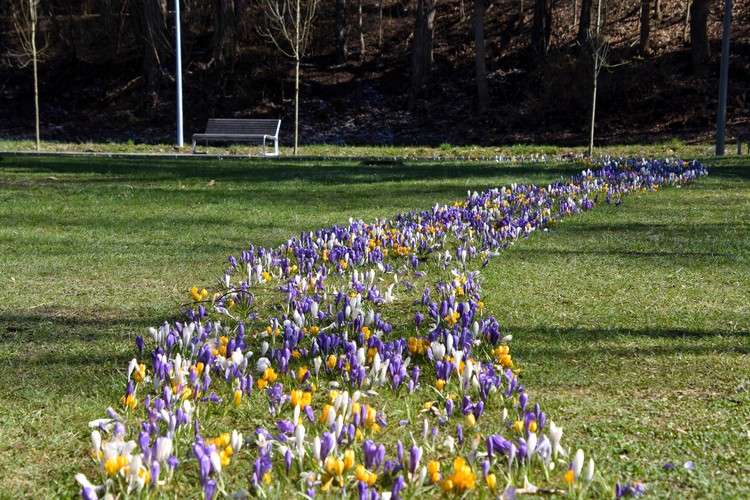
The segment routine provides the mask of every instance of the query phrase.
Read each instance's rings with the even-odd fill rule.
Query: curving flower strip
[[[534,493],[540,489],[577,496],[588,490],[599,496],[643,495],[642,483],[612,486],[579,451],[570,457],[561,442],[562,429],[549,419],[518,380],[508,342],[495,318],[484,313],[478,268],[511,243],[600,202],[619,204],[625,194],[657,190],[662,186],[687,184],[708,172],[697,162],[606,160],[565,181],[542,187],[520,184],[472,194],[456,204],[369,223],[357,222],[299,235],[274,250],[252,246],[238,257],[229,257],[230,268],[213,291],[193,287],[184,320],[150,329],[150,339],[137,338],[138,357],[131,361],[120,407],[108,409],[108,417],[91,422],[91,456],[100,474],[94,484],[78,473],[84,499],[106,495],[153,496],[161,494],[258,495],[298,492],[309,497],[324,494],[355,496],[366,499],[414,497],[423,494],[461,494],[478,489],[488,496]],[[385,400],[392,406],[400,421],[389,420]]]

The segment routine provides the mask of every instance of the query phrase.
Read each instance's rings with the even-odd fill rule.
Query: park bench
[[[209,118],[204,133],[197,133],[192,136],[192,152],[196,154],[196,142],[205,141],[207,147],[209,141],[236,142],[257,142],[263,144],[263,151],[266,156],[279,156],[279,150],[278,143],[281,120],[275,119],[241,119]],[[274,145],[273,152],[268,152],[266,146],[271,140]]]

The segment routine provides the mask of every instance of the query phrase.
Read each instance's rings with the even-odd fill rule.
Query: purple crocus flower
[[[416,383],[417,385],[420,374],[420,370],[419,366],[415,365],[414,365],[412,369],[411,378],[415,385]]]
[[[283,433],[288,435],[292,435],[294,433],[295,427],[295,426],[291,421],[287,420],[280,420],[277,424],[277,428]]]
[[[414,317],[415,324],[418,329],[424,319],[424,315],[420,312],[415,312]]]
[[[305,413],[311,423],[314,423],[314,412],[312,407],[308,405],[304,407],[304,409]]]
[[[149,490],[155,487],[158,481],[159,476],[161,468],[159,462],[153,461],[150,470],[150,483]]]
[[[398,476],[394,482],[391,492],[391,499],[400,499],[399,495],[405,484],[405,480],[403,476]]]
[[[374,464],[376,470],[382,464],[386,454],[385,445],[381,443],[377,446],[375,454],[375,459]]]
[[[464,415],[468,416],[469,414],[473,413],[474,409],[474,405],[471,402],[471,400],[469,396],[464,396],[462,399],[461,407],[461,411]]]
[[[205,483],[204,487],[204,491],[205,499],[208,500],[212,500],[213,497],[215,493],[217,487],[217,483],[214,479],[210,479]]]
[[[524,413],[525,412],[528,401],[528,396],[525,392],[519,396],[519,404],[520,412]]]
[[[628,496],[631,496],[639,498],[643,496],[645,492],[645,488],[642,483],[638,482],[623,486],[618,482],[616,485],[616,497],[617,499]]]
[[[284,458],[285,467],[286,475],[289,476],[290,469],[292,461],[292,455],[291,451],[287,448]]]
[[[358,481],[358,485],[357,486],[359,498],[361,500],[368,500],[368,496],[369,490],[367,483],[360,481]]]
[[[489,460],[484,460],[482,463],[482,467],[483,477],[487,477],[489,473],[490,468],[490,464],[491,465]]]
[[[208,480],[209,475],[211,471],[211,464],[209,455],[204,453],[200,456],[199,461],[200,482],[205,486]]]
[[[148,432],[144,431],[141,431],[138,436],[138,444],[141,450],[143,455],[144,461],[149,462],[151,458],[150,436]]]
[[[377,456],[377,446],[373,441],[368,439],[362,444],[364,459],[364,464],[367,469],[372,469],[375,463]]]
[[[526,440],[522,438],[518,438],[518,443],[517,454],[519,461],[523,462],[526,457],[527,453],[527,445]]]
[[[335,435],[329,432],[324,432],[322,436],[321,443],[320,458],[324,463],[326,458],[336,444],[336,440]]]
[[[476,419],[478,420],[481,415],[483,414],[484,410],[484,402],[480,401],[474,406],[474,410],[473,413]]]
[[[415,445],[413,445],[410,450],[409,461],[409,471],[411,474],[415,474],[419,464],[422,454],[422,448]]]
[[[451,417],[453,413],[455,404],[451,398],[447,398],[445,402],[445,406],[447,417]]]

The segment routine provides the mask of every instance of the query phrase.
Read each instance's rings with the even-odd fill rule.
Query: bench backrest
[[[216,118],[209,118],[206,128],[206,134],[252,135],[266,135],[276,137],[278,136],[281,120],[275,119],[238,119]]]

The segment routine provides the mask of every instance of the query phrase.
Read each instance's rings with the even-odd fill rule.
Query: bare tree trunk
[[[313,28],[313,21],[319,0],[264,0],[264,11],[265,27],[260,29],[261,35],[272,42],[280,52],[295,63],[294,130],[294,156],[298,153],[300,93],[300,62],[306,52]]]
[[[640,32],[639,51],[643,56],[648,52],[649,48],[650,26],[650,0],[641,0]]]
[[[417,10],[415,16],[415,29],[411,54],[412,62],[412,98],[416,99],[422,86],[429,80],[433,59],[433,42],[435,10],[435,0],[418,0]]]
[[[661,0],[655,0],[655,5],[654,9],[655,19],[660,22],[662,18]]]
[[[701,76],[705,76],[708,72],[709,46],[709,42],[707,30],[707,22],[710,4],[710,0],[693,0],[690,10],[690,24],[691,54],[694,74]]]
[[[150,111],[153,116],[159,102],[159,92],[161,72],[161,63],[168,43],[166,37],[166,0],[144,0],[142,14],[142,33],[144,45],[144,73],[146,77],[146,93],[152,100]]]
[[[244,11],[244,0],[214,0],[213,5],[214,22],[213,57],[221,73],[223,73],[226,66],[232,66],[235,59],[237,40],[237,34],[240,21]]]
[[[363,30],[363,17],[362,0],[358,0],[358,34],[360,45],[360,60],[364,60],[365,56],[365,51],[366,51],[364,35]]]
[[[477,86],[478,108],[479,113],[483,114],[488,111],[490,98],[489,94],[485,62],[484,18],[486,9],[485,0],[474,0],[474,21],[475,43],[475,62]]]
[[[99,13],[100,25],[99,23],[100,33],[99,40],[103,41],[105,45],[116,50],[116,46],[112,47],[117,39],[115,23],[115,13],[112,0],[99,0]]]
[[[378,14],[379,22],[378,45],[378,49],[382,48],[383,38],[383,0],[378,0]]]
[[[300,70],[301,51],[300,46],[301,39],[300,41],[301,10],[300,0],[296,0],[296,9],[295,50],[294,49],[295,56],[295,132],[293,153],[296,157],[298,153],[299,118]]]
[[[545,56],[548,50],[551,37],[551,29],[552,9],[550,0],[535,0],[534,7],[534,14],[532,28],[532,46],[538,55]]]
[[[597,7],[597,15],[595,33],[593,40],[593,76],[592,105],[590,131],[590,139],[588,151],[589,157],[593,155],[595,130],[596,107],[598,87],[598,75],[603,65],[606,54],[606,45],[601,36],[601,14],[602,0],[598,0]]]
[[[38,63],[41,54],[48,46],[46,42],[40,50],[37,44],[38,16],[39,4],[40,0],[24,0],[21,5],[20,20],[15,13],[12,13],[14,27],[23,51],[21,54],[18,54],[20,66],[25,68],[31,63],[33,72],[34,111],[35,123],[35,147],[38,152],[40,149],[40,118],[39,95],[39,86]]]
[[[346,17],[346,0],[336,0],[336,16],[335,21],[336,43],[336,58],[337,64],[344,64],[348,58],[347,38]]]
[[[576,40],[580,47],[586,47],[589,34],[591,19],[591,10],[592,0],[581,0],[581,11],[579,23],[579,28]]]
[[[692,0],[688,0],[686,4],[685,19],[683,31],[683,40],[686,44],[689,40],[690,15],[692,4]]]
[[[36,32],[38,21],[38,8],[39,0],[29,0],[30,20],[31,33],[30,37],[31,51],[33,62],[34,95],[35,113],[35,127],[36,149],[38,152],[40,149],[40,119],[39,96],[38,71],[38,56],[39,54],[36,43]]]

